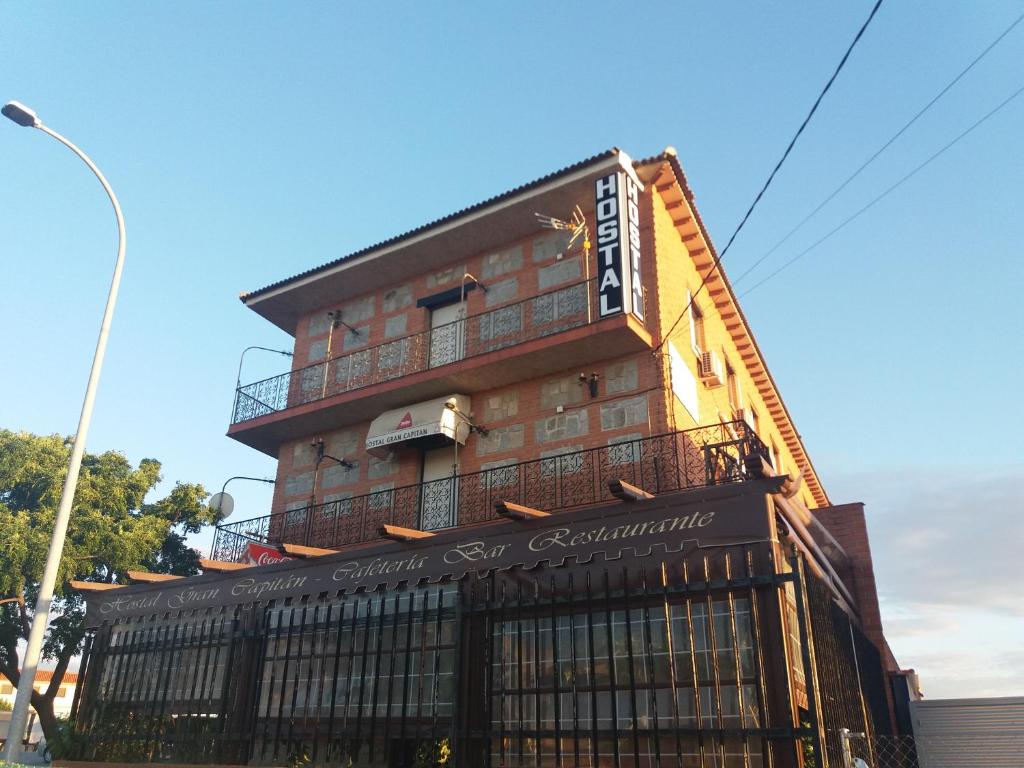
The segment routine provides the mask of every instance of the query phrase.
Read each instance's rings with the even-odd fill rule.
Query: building
[[[274,503],[267,516],[220,525],[205,574],[176,583],[151,574],[133,574],[133,585],[86,585],[90,636],[79,716],[84,758],[346,765],[841,766],[837,728],[884,734],[893,728],[892,657],[883,637],[862,506],[830,502],[716,256],[674,149],[641,161],[613,149],[424,226],[241,297],[246,306],[295,337],[293,370],[238,388],[229,436],[279,460]]]
[[[68,718],[71,713],[79,674],[75,672],[65,672],[53,701],[54,715],[59,718]],[[6,680],[0,680],[0,704],[7,705],[13,709],[17,689]],[[38,692],[43,692],[48,688],[52,680],[52,670],[37,670],[33,688]],[[35,716],[34,711],[30,710],[30,720],[26,730],[32,734],[31,741],[36,741],[43,732]],[[6,733],[6,724],[0,731]]]

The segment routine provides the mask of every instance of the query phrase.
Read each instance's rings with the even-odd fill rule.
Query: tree
[[[57,733],[53,702],[69,663],[83,646],[84,600],[65,586],[70,579],[115,583],[124,581],[129,568],[189,576],[199,571],[198,554],[186,545],[186,536],[215,521],[213,512],[203,503],[208,495],[201,485],[178,482],[166,497],[148,504],[146,498],[161,479],[159,461],[145,458],[134,468],[122,453],[112,451],[84,456],[55,593],[51,621],[43,647],[43,658],[56,664],[51,681],[45,691],[33,691],[31,701],[48,741]],[[23,598],[0,605],[0,674],[17,687],[20,675],[17,647],[20,640],[27,638],[70,453],[71,439],[0,430],[0,598]]]

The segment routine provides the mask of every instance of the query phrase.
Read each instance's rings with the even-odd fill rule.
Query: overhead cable
[[[764,278],[739,295],[744,297],[774,277],[837,233],[911,178],[961,140],[1006,106],[1024,91],[1023,85],[1007,98],[916,167],[893,184],[872,200],[812,244],[794,256]]]
[[[877,0],[867,18],[848,47],[836,68],[820,93],[783,153],[722,250],[715,256],[711,265],[701,282],[682,311],[654,351],[656,352],[669,338],[688,311],[693,302],[719,265],[722,259],[742,229],[789,155],[797,141],[809,123],[823,99],[830,89],[849,58],[852,52],[875,16],[884,0]]]
[[[1022,13],[994,40],[947,84],[921,109],[844,181],[837,187],[770,249],[748,267],[745,271],[731,281],[734,287],[770,256],[843,190],[848,185],[935,104],[1019,24],[1024,18]]]

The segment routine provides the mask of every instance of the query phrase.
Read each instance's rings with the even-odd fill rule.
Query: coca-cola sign
[[[262,545],[255,543],[248,543],[248,558],[250,564],[259,566],[272,564],[285,561],[289,561],[294,559],[283,554],[276,548]]]

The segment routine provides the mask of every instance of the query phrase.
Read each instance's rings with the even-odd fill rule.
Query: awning
[[[441,434],[464,445],[469,432],[470,397],[463,395],[454,394],[385,412],[372,421],[367,435],[366,446],[368,453],[381,458],[386,457],[392,445],[416,439]],[[455,409],[450,408],[448,404],[453,404]]]

